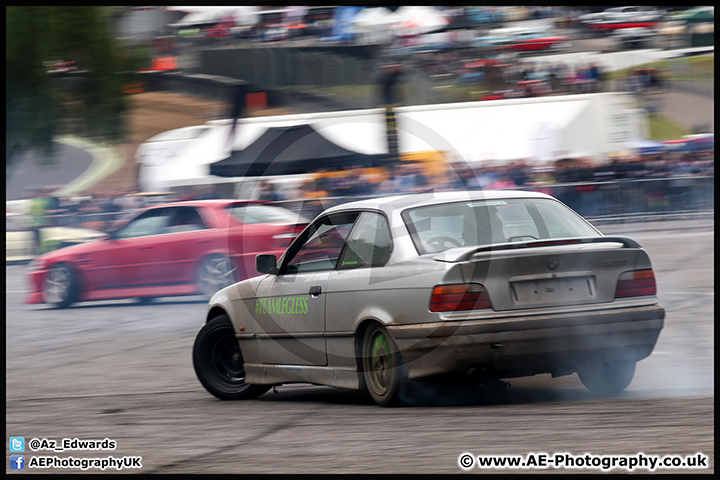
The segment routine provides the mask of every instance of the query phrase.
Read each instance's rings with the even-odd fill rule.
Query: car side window
[[[167,233],[175,233],[201,230],[207,228],[204,221],[195,207],[177,207],[174,212],[166,229]]]
[[[114,239],[125,239],[142,237],[161,234],[166,227],[170,218],[171,211],[166,208],[150,209],[143,213],[115,232],[112,237]]]
[[[392,249],[392,241],[389,226],[385,217],[377,213],[364,211],[358,220],[347,241],[347,246],[338,265],[338,269],[351,269],[365,267],[377,267],[385,265],[389,259]]]
[[[330,270],[334,269],[345,245],[348,236],[358,216],[357,213],[330,215],[319,220],[308,229],[300,240],[297,249],[293,248],[295,253],[291,252],[280,274],[288,274],[319,271]]]

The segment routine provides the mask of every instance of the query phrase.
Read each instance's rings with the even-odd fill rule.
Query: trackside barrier
[[[596,221],[640,221],[681,216],[690,217],[714,213],[714,176],[688,176],[648,179],[539,185],[519,187],[513,189],[543,192],[552,195],[586,218]],[[54,215],[50,217],[52,225],[89,228],[99,230],[104,230],[129,212],[101,212]],[[336,205],[376,196],[376,195],[360,197],[333,197],[277,201],[272,203],[285,207],[311,219],[324,210]]]
[[[645,221],[678,217],[696,217],[702,215],[712,215],[714,208],[714,176],[683,176],[665,178],[539,185],[519,187],[513,189],[542,192],[554,196],[583,216],[597,223],[620,221]],[[274,203],[311,218],[325,209],[335,205],[371,197],[335,197],[279,201]]]
[[[525,190],[541,191],[557,198],[585,217],[590,218],[621,216],[634,217],[676,214],[680,212],[694,212],[714,209],[714,176],[681,176],[677,177],[564,184],[557,184],[538,187],[521,188]]]

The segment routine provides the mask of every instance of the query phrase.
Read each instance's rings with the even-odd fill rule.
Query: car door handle
[[[312,286],[311,288],[310,286],[309,294],[314,297],[316,297],[321,294],[322,288],[321,290],[321,286]]]
[[[138,250],[149,250],[155,248],[151,246],[148,247],[139,247]]]

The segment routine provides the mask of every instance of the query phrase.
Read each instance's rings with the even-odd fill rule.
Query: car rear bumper
[[[665,310],[658,305],[548,315],[537,315],[504,319],[450,321],[418,325],[388,326],[407,364],[409,378],[414,379],[453,373],[469,373],[473,375],[507,377],[549,373],[556,375],[573,373],[582,363],[611,358],[615,360],[639,361],[651,354],[664,323]]]
[[[26,277],[28,283],[29,291],[25,298],[24,303],[29,304],[35,304],[44,303],[42,292],[42,279],[46,272],[45,270],[36,270],[28,273]]]

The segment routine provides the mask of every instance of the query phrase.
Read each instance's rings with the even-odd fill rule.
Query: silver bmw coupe
[[[502,190],[416,194],[364,200],[329,208],[308,225],[278,260],[274,255],[257,255],[256,266],[261,275],[234,284],[216,293],[209,302],[206,322],[196,338],[193,351],[194,370],[208,392],[222,399],[250,399],[265,393],[272,386],[289,383],[306,383],[364,390],[380,405],[398,404],[402,387],[413,381],[453,380],[477,382],[547,373],[557,376],[576,374],[589,390],[606,394],[619,393],[631,383],[637,362],[651,354],[663,326],[665,311],[657,302],[655,277],[648,255],[633,238],[605,235],[555,198],[541,193]]]

